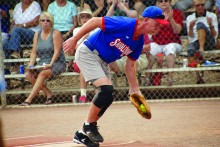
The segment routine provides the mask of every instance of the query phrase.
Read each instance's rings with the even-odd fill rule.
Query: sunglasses
[[[166,2],[170,1],[168,0],[158,0],[159,3]]]
[[[203,4],[197,4],[194,6],[199,7],[201,7],[199,6],[204,7],[205,6],[204,2]]]
[[[43,22],[47,21],[45,22],[50,22],[50,20],[48,19],[42,19],[39,21]]]
[[[92,17],[89,15],[80,15],[80,18],[83,19],[90,19]]]

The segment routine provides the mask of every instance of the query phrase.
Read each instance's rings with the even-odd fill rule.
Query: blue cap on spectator
[[[160,7],[155,6],[151,6],[146,8],[145,9],[142,14],[143,17],[154,19],[154,20],[163,25],[168,24],[169,22],[165,20],[165,16],[163,14],[162,9],[158,8]]]

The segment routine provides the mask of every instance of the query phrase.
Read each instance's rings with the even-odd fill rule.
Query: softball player
[[[129,94],[134,93],[142,95],[136,78],[135,62],[139,57],[142,51],[143,46],[144,42],[144,38],[143,34],[153,34],[157,33],[160,29],[160,25],[166,25],[168,22],[164,20],[164,16],[161,9],[155,6],[147,7],[142,14],[142,17],[137,19],[136,18],[120,17],[121,16],[113,17],[94,17],[84,24],[78,33],[73,37],[64,42],[64,52],[68,52],[75,48],[77,41],[81,38],[86,34],[96,28],[100,28],[89,36],[76,50],[75,59],[86,81],[96,86],[99,90],[94,97],[90,106],[89,111],[81,130],[77,131],[74,137],[74,142],[81,143],[87,146],[99,146],[99,142],[103,142],[104,140],[102,136],[99,132],[97,128],[97,122],[107,109],[111,105],[113,101],[113,87],[110,76],[110,70],[108,64],[124,56],[128,57],[126,61],[125,70],[129,85]]]

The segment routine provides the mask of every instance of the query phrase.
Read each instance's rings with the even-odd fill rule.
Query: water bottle
[[[184,68],[188,67],[188,59],[183,59],[183,68]]]
[[[25,72],[24,65],[20,65],[20,74],[24,74]]]

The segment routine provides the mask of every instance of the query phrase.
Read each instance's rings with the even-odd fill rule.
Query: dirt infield
[[[152,113],[152,119],[148,120],[141,118],[131,104],[113,104],[101,119],[98,124],[100,127],[100,131],[106,140],[99,146],[136,147],[174,147],[178,146],[185,147],[205,147],[210,146],[215,147],[220,146],[220,100],[207,100],[203,101],[198,101],[166,102],[150,102]],[[3,125],[4,139],[7,147],[18,146],[36,146],[67,147],[82,146],[72,143],[73,133],[79,128],[80,128],[88,110],[88,104],[83,106],[50,107],[42,108],[33,108],[11,109],[2,109],[0,114],[2,119]]]

